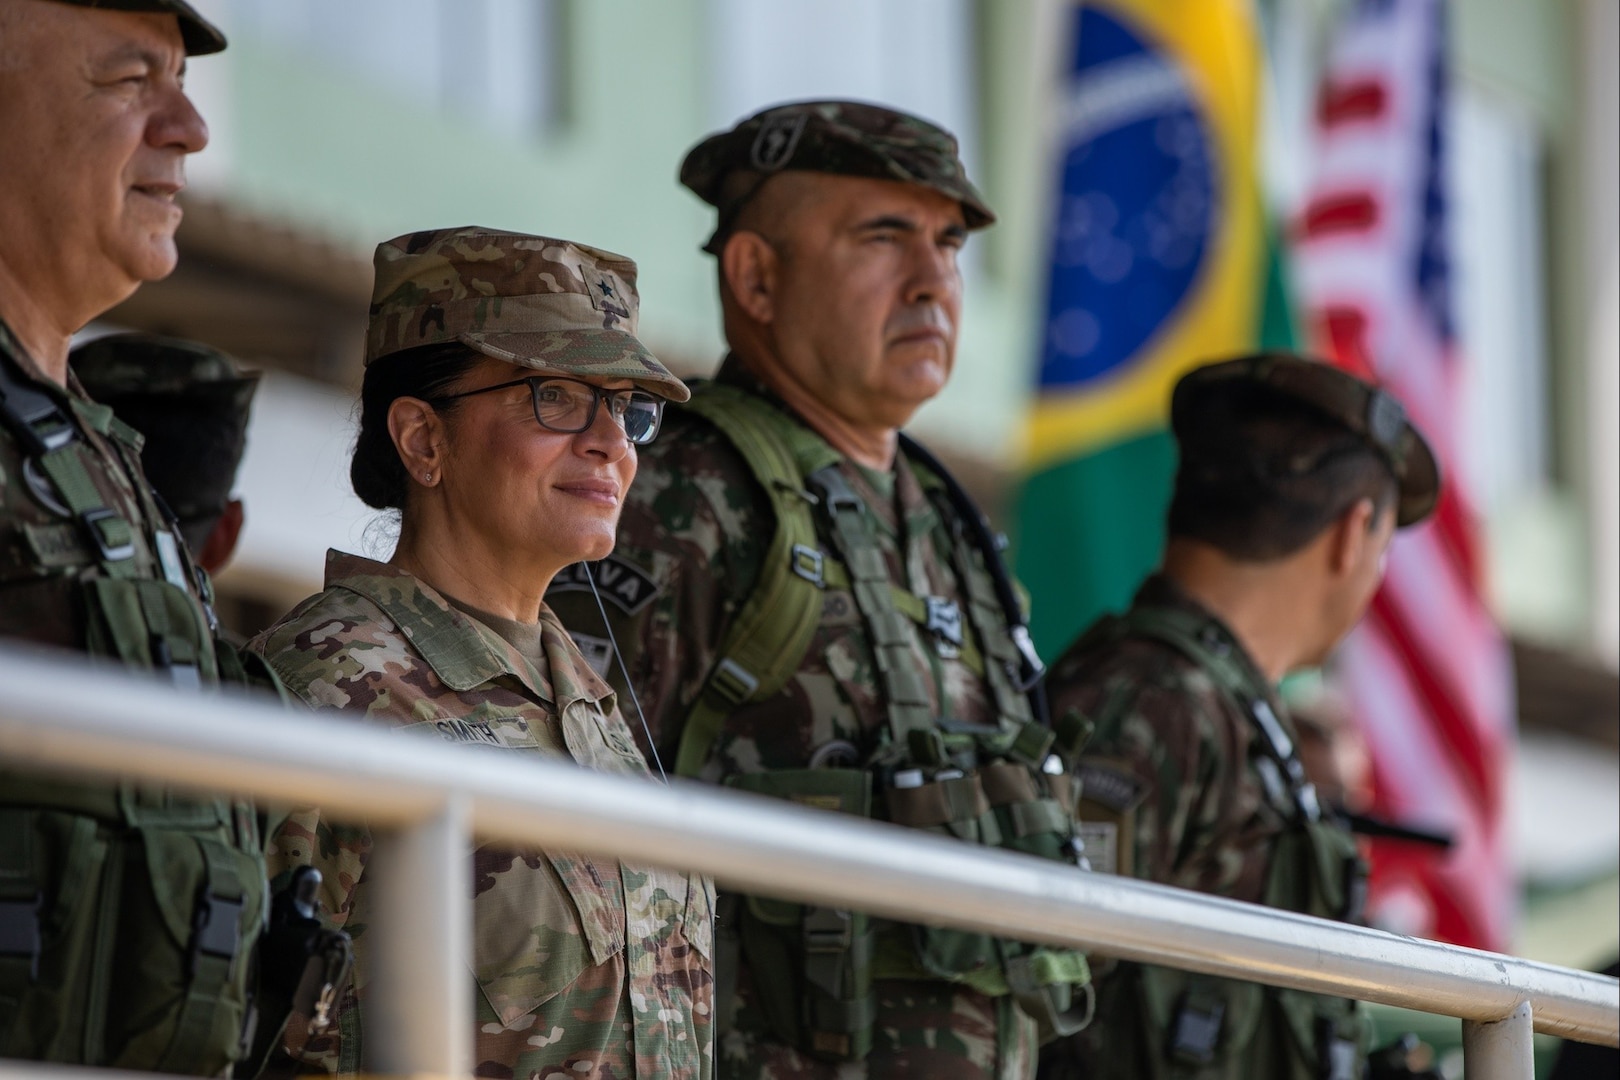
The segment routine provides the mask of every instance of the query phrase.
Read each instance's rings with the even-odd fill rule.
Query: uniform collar
[[[1216,614],[1200,603],[1169,577],[1161,573],[1155,573],[1146,580],[1136,594],[1134,605],[1174,609],[1192,615],[1200,621],[1199,636],[1203,645],[1218,654],[1231,656],[1241,669],[1252,687],[1275,705],[1275,689],[1235,634]]]
[[[104,436],[116,431],[128,443],[134,437],[133,446],[138,451],[141,445],[134,430],[116,421],[111,408],[92,401],[70,367],[65,387],[45,378],[36,363],[4,321],[0,318],[0,353],[11,360],[24,377],[38,388],[63,402],[85,426]]]
[[[442,594],[401,568],[330,549],[327,554],[325,586],[351,591],[375,603],[393,621],[444,684],[457,692],[470,691],[505,674],[519,680],[542,701],[553,703],[559,712],[581,700],[599,703],[606,711],[612,709],[612,690],[588,667],[549,608],[541,608],[541,646],[546,665],[531,662],[492,630],[456,609]]]

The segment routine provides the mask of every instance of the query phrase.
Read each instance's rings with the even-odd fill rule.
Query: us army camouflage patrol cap
[[[1174,389],[1171,412],[1172,426],[1179,438],[1215,395],[1244,384],[1264,388],[1310,406],[1364,439],[1387,461],[1398,483],[1397,525],[1404,527],[1423,520],[1434,510],[1440,493],[1439,466],[1428,443],[1409,419],[1403,406],[1391,393],[1327,363],[1283,353],[1264,353],[1200,367],[1183,377]]]
[[[558,376],[630,380],[639,388],[679,402],[690,397],[686,385],[661,364],[636,336],[639,304],[633,260],[567,240],[473,227],[414,232],[379,244],[374,257],[375,280],[365,354],[366,364],[410,348],[456,341],[483,355]]]
[[[955,137],[935,124],[900,111],[869,103],[831,100],[788,103],[765,109],[727,131],[709,136],[688,152],[680,168],[679,182],[720,211],[717,228],[703,249],[717,254],[741,210],[770,176],[787,169],[899,181],[927,187],[959,201],[969,230],[994,224],[995,215],[966,175]],[[727,182],[737,173],[741,182]]]
[[[192,5],[184,0],[59,0],[76,6],[135,12],[171,13],[178,17],[183,42],[188,55],[204,55],[221,52],[227,47],[226,39],[220,30],[201,16]]]

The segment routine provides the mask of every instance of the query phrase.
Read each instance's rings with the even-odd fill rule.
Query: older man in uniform
[[[64,648],[162,675],[184,689],[210,684],[242,667],[216,644],[201,577],[141,473],[135,433],[85,396],[67,368],[70,337],[82,326],[173,267],[185,157],[206,145],[207,129],[181,87],[187,56],[224,49],[223,37],[182,0],[122,0],[98,4],[40,0],[0,0],[0,280],[0,636]],[[249,1020],[249,953],[266,905],[262,845],[251,805],[177,797],[145,784],[83,784],[11,770],[0,774],[0,1056],[221,1076],[239,1058]]]
[[[1356,920],[1364,893],[1363,869],[1351,834],[1318,799],[1296,751],[1297,735],[1274,689],[1290,670],[1319,664],[1362,615],[1382,576],[1384,554],[1395,529],[1422,521],[1436,504],[1440,480],[1430,449],[1391,395],[1328,365],[1272,353],[1216,364],[1186,375],[1173,393],[1172,422],[1180,452],[1162,569],[1142,587],[1128,613],[1095,624],[1054,663],[1048,683],[1055,711],[1096,723],[1080,763],[1082,829],[1093,868],[1322,917]],[[1121,963],[1098,975],[1096,1020],[1087,1031],[1046,1051],[1042,1077],[1220,1080],[1353,1080],[1364,1075],[1365,1029],[1355,1003],[1144,965]]]
[[[1039,675],[1019,603],[982,515],[925,450],[899,433],[918,408],[944,388],[954,362],[963,291],[958,256],[969,233],[995,220],[960,163],[954,138],[929,122],[875,105],[830,101],[773,107],[695,146],[682,165],[680,181],[720,212],[707,251],[716,256],[728,355],[717,376],[667,419],[628,496],[614,556],[555,585],[552,602],[588,654],[611,657],[603,614],[625,657],[611,675],[639,696],[657,752],[678,774],[1072,862],[1076,849],[1063,749],[1027,693]],[[1084,1019],[1085,962],[1078,954],[757,897],[724,899],[718,969],[721,1074],[734,1077],[1027,1077],[1040,1031],[1075,1030]]]

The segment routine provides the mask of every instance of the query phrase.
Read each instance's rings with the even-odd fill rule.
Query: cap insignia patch
[[[763,124],[751,147],[750,160],[753,167],[762,172],[774,172],[784,167],[791,158],[808,120],[808,113],[798,113],[771,119]]]
[[[588,287],[588,295],[593,306],[598,310],[623,318],[629,318],[629,313],[626,303],[626,291],[622,285],[611,273],[597,271],[582,265],[581,274]]]

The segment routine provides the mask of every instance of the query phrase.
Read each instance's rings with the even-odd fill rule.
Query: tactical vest
[[[873,750],[811,760],[806,768],[738,774],[725,778],[728,786],[1063,861],[1076,861],[1071,765],[1078,748],[1078,730],[1053,730],[1035,718],[1019,678],[1021,655],[986,563],[1000,554],[976,548],[956,529],[950,563],[968,598],[965,612],[937,598],[915,596],[891,581],[870,513],[836,468],[842,455],[813,433],[759,396],[723,384],[705,383],[684,407],[715,426],[741,453],[774,508],[775,528],[755,589],[739,609],[719,650],[719,658],[687,714],[677,753],[676,773],[696,777],[709,757],[727,716],[739,707],[775,696],[800,667],[821,618],[825,587],[850,590],[873,648],[888,718]],[[877,977],[960,981],[991,996],[1014,994],[1023,1010],[1054,1034],[1077,1031],[1089,1018],[1089,973],[1083,954],[962,931],[894,923],[845,910],[751,896],[727,900],[739,910],[716,966],[736,970],[725,951],[740,948],[748,957],[762,1011],[779,1039],[823,1060],[861,1060],[870,1050]],[[925,686],[905,658],[915,647],[908,620],[947,643],[991,688],[998,716],[993,726],[942,722],[933,714]],[[924,488],[949,522],[962,516],[945,507],[947,476],[923,474]],[[1086,989],[1083,1004],[1074,1001],[1076,986]]]
[[[0,772],[0,1056],[201,1075],[225,1075],[252,1039],[254,946],[267,914],[262,826],[249,803],[173,795],[160,787],[133,783],[86,784],[15,771]],[[279,688],[266,668],[217,639],[206,577],[198,571],[139,471],[135,435],[113,419],[108,444],[132,482],[152,531],[144,538],[156,560],[144,555],[137,524],[106,505],[91,478],[101,464],[71,408],[31,381],[0,348],[0,424],[18,448],[24,478],[39,500],[61,518],[55,525],[20,524],[32,562],[8,568],[13,582],[65,578],[60,596],[82,604],[84,652],[165,676],[178,687],[195,690],[227,681]]]
[[[1126,984],[1097,1019],[1095,1058],[1103,1065],[1131,1060],[1141,1076],[1162,1080],[1251,1080],[1258,1077],[1298,1080],[1355,1080],[1362,1076],[1370,1035],[1354,1001],[1148,965],[1127,965],[1115,977]],[[1086,645],[1105,646],[1131,637],[1157,640],[1182,654],[1208,675],[1251,723],[1250,765],[1260,777],[1268,803],[1288,825],[1274,843],[1261,903],[1269,907],[1344,921],[1358,920],[1365,897],[1366,868],[1349,833],[1320,806],[1290,736],[1237,656],[1206,636],[1207,622],[1192,613],[1164,607],[1135,607],[1121,617],[1107,617],[1086,633]],[[1098,731],[1111,734],[1121,717],[1107,714],[1096,717]],[[1134,1047],[1146,1046],[1147,1061],[1134,1063]],[[1106,1041],[1111,1031],[1122,1044],[1111,1048]]]

